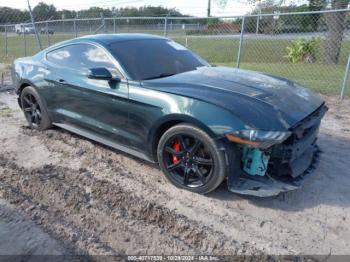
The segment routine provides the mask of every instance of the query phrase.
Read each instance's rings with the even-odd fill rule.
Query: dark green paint
[[[22,84],[27,83],[35,87],[46,102],[52,121],[56,124],[75,132],[80,129],[82,134],[105,144],[116,143],[122,146],[122,150],[127,151],[151,161],[155,161],[154,156],[155,145],[159,128],[169,123],[182,122],[191,123],[200,127],[212,137],[218,139],[222,138],[226,133],[247,128],[255,128],[284,131],[320,107],[323,101],[304,89],[287,80],[264,75],[252,72],[227,68],[208,67],[166,78],[140,82],[132,80],[116,60],[118,70],[123,74],[119,82],[89,78],[86,72],[75,71],[65,67],[58,67],[45,60],[46,52],[67,44],[82,43],[94,44],[108,52],[108,45],[113,41],[125,41],[155,37],[146,35],[129,35],[103,35],[73,39],[53,46],[30,58],[18,59],[14,62],[13,77],[19,92]]]

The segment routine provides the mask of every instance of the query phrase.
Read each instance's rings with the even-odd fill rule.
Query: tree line
[[[42,21],[58,19],[88,18],[100,17],[101,13],[105,18],[114,17],[132,17],[155,16],[169,16],[178,17],[185,16],[176,9],[172,9],[166,8],[159,6],[146,6],[137,8],[133,7],[119,8],[110,8],[92,7],[88,9],[79,10],[79,11],[63,9],[64,10],[58,10],[54,5],[41,2],[32,9],[35,22],[36,21]],[[0,7],[0,24],[19,23],[30,22],[30,16],[28,11],[14,8],[6,7]]]

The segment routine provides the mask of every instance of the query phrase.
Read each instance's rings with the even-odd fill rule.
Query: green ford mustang
[[[31,128],[43,130],[54,125],[149,161],[158,163],[166,176],[175,186],[199,193],[207,193],[215,189],[226,179],[231,192],[260,196],[270,196],[298,188],[306,176],[314,169],[319,153],[316,141],[321,120],[327,109],[322,99],[292,81],[255,72],[223,67],[212,66],[197,55],[177,43],[165,38],[140,34],[113,34],[81,37],[56,44],[31,57],[18,59],[14,62],[12,74],[21,107]]]

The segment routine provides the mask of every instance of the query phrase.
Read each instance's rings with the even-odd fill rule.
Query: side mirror
[[[108,81],[113,79],[112,75],[108,69],[104,68],[100,67],[102,68],[94,68],[90,69],[88,76],[89,79],[104,80],[108,80]]]

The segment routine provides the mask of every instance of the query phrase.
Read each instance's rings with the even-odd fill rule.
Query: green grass
[[[241,68],[264,72],[288,78],[319,92],[329,94],[339,94],[344,74],[347,57],[350,52],[350,41],[344,41],[342,47],[338,66],[325,65],[323,58],[324,50],[321,42],[315,64],[291,64],[286,57],[286,47],[291,44],[291,40],[265,39],[252,39],[248,37],[244,41],[241,56]],[[239,39],[229,39],[218,36],[217,38],[195,37],[187,37],[187,46],[211,63],[235,67],[239,43]],[[0,37],[0,63],[11,63],[15,58],[24,56],[24,40],[23,36],[12,36],[8,38],[8,56],[4,56],[4,38]],[[34,35],[26,35],[26,55],[29,56],[34,54],[39,51],[36,40]],[[55,43],[75,37],[74,33],[58,34],[50,36],[50,44]],[[186,38],[182,36],[170,35],[172,39],[186,46]],[[41,35],[40,38],[44,47],[48,46],[47,35]],[[78,35],[89,34],[89,32],[85,32]]]
[[[305,64],[301,64],[293,65],[289,64],[267,63],[241,63],[240,68],[245,69],[267,73],[274,75],[284,77],[293,80],[306,87],[318,92],[325,94],[331,94],[336,95],[340,94],[343,79],[345,70],[343,66],[329,66],[325,65]],[[218,63],[218,65],[222,65],[227,66],[236,67],[236,63]]]
[[[241,62],[254,63],[289,63],[287,58],[285,57],[287,53],[286,48],[291,44],[292,40],[264,39],[245,39],[242,46],[241,57]],[[215,38],[195,37],[197,38],[188,37],[187,40],[187,44],[189,48],[198,53],[204,58],[213,63],[227,63],[236,61],[239,44],[239,39]],[[350,49],[350,41],[344,41],[342,46],[339,64],[340,64],[345,66]],[[323,44],[321,43],[318,49],[319,51],[316,55],[316,61],[319,63],[323,63],[323,55],[324,53]],[[173,39],[184,45],[186,44],[186,41],[184,37],[174,37]]]
[[[0,43],[0,63],[11,63],[15,58],[34,55],[36,53],[40,50],[37,44],[36,39],[34,35],[25,35],[25,40],[23,36],[12,36],[8,37],[7,45],[8,47],[8,54],[6,57],[4,52],[5,48],[5,45],[3,37],[1,38]],[[75,37],[70,34],[59,34],[50,36],[50,43],[51,45],[55,43],[69,39]],[[41,35],[40,38],[42,45],[44,48],[48,46],[47,39],[46,35]],[[25,51],[25,46],[27,47]],[[25,41],[26,45],[24,45]]]
[[[246,39],[243,44],[241,56],[241,68],[246,69],[263,72],[287,78],[295,81],[315,91],[326,94],[340,94],[341,87],[345,71],[345,66],[350,49],[350,41],[343,42],[339,61],[338,65],[328,65],[324,63],[323,55],[324,51],[321,43],[319,51],[316,55],[316,63],[310,64],[301,63],[297,64],[290,63],[286,57],[286,47],[291,44],[291,40],[276,40],[266,39],[260,40]],[[221,65],[236,67],[237,61],[237,55],[239,43],[239,39],[226,39],[188,38],[187,41],[187,46],[211,63]],[[173,39],[185,45],[186,41],[184,38]]]

